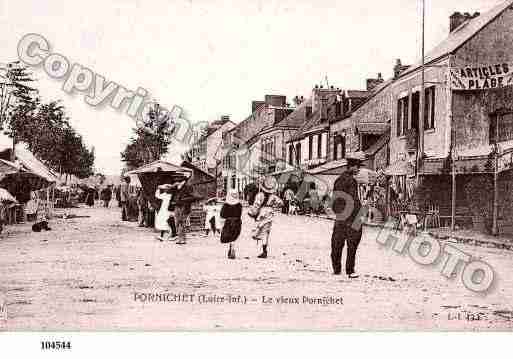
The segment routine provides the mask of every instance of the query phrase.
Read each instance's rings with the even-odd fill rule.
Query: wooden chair
[[[430,204],[428,207],[424,220],[424,229],[433,228],[438,228],[441,226],[440,211],[439,207],[436,205]]]

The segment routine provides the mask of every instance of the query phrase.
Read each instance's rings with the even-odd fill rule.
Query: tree
[[[37,96],[37,90],[27,85],[34,81],[30,72],[17,61],[0,68],[0,126],[13,140],[13,145],[17,142],[25,142],[32,153],[46,165],[62,174],[75,175],[80,178],[88,177],[93,173],[94,159],[94,149],[88,150],[85,146],[82,139],[71,126],[63,105],[58,100],[43,104]]]
[[[171,142],[171,135],[173,134],[174,128],[172,121],[168,114],[162,111],[159,104],[155,103],[146,114],[144,122],[145,126],[134,129],[134,135],[124,150],[121,154],[122,161],[124,161],[129,169],[133,169],[160,159],[163,155],[167,153],[168,147]]]
[[[30,106],[30,104],[33,100],[33,95],[37,90],[27,85],[34,81],[31,74],[26,67],[22,65],[19,61],[12,62],[0,67],[0,128],[4,128],[9,119],[12,108],[19,105],[23,106],[25,105]]]

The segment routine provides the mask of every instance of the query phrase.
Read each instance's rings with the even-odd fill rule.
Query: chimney
[[[265,103],[271,106],[282,107],[284,107],[286,104],[286,96],[280,95],[265,95]]]
[[[471,14],[468,12],[463,13],[458,12],[454,12],[449,18],[450,22],[450,28],[449,26],[450,33],[451,33],[462,24],[467,21],[475,18],[479,16],[481,14],[478,12],[473,13],[475,14]]]
[[[383,79],[381,73],[378,73],[378,77],[376,78],[370,78],[366,80],[366,85],[367,91],[371,91],[376,87],[385,81]]]
[[[402,64],[400,59],[397,59],[396,61],[396,65],[395,65],[393,70],[394,74],[394,78],[398,78],[400,74],[404,71],[410,67],[408,65],[404,65]]]
[[[252,113],[254,113],[257,109],[259,107],[264,104],[265,104],[265,101],[252,101]]]
[[[301,105],[302,102],[303,104],[304,98],[303,96],[298,96],[296,95],[293,100],[294,104],[297,106]]]
[[[394,78],[397,78],[401,72],[402,64],[400,59],[396,59],[396,65],[395,65],[393,70],[394,74]]]

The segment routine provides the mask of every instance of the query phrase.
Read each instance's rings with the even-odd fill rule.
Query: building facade
[[[361,146],[365,148],[365,135],[389,132],[389,158],[391,174],[400,167],[396,164],[406,162],[412,170],[406,177],[413,181],[415,173],[419,175],[425,191],[424,198],[427,202],[440,208],[441,217],[449,217],[451,210],[451,171],[456,173],[456,214],[463,223],[470,218],[472,223],[485,222],[488,228],[495,220],[500,230],[506,231],[513,217],[511,190],[512,186],[508,156],[513,145],[513,76],[513,48],[510,44],[513,39],[513,0],[508,0],[484,14],[454,13],[449,20],[450,32],[447,38],[426,54],[424,71],[425,81],[423,119],[421,108],[422,68],[419,62],[409,67],[401,66],[392,79],[378,86],[364,104],[353,113],[353,118]],[[498,171],[498,193],[494,196],[493,189],[489,184],[494,178]],[[495,165],[495,161],[505,164],[501,168]],[[498,203],[497,208],[493,208],[494,198]],[[422,155],[418,155],[419,148],[423,150]],[[377,138],[367,137],[372,142]]]
[[[275,162],[272,158],[278,156],[282,147],[283,137],[281,133],[273,130],[275,126],[284,120],[294,109],[287,104],[285,95],[266,95],[264,101],[252,101],[252,114],[223,136],[223,167],[222,178],[219,182],[220,192],[225,193],[230,189],[235,189],[241,194],[249,183],[256,182],[258,178],[272,170]]]
[[[222,149],[222,145],[223,133],[232,130],[236,125],[230,120],[229,116],[222,116],[220,120],[214,121],[201,131],[192,135],[197,137],[193,140],[193,144],[187,154],[191,164],[200,169],[213,175],[215,175],[216,171],[220,172],[219,165],[220,159],[219,154]]]

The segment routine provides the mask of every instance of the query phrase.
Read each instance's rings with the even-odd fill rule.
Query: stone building
[[[377,86],[365,103],[352,114],[362,145],[367,135],[390,132],[388,172],[392,174],[406,163],[413,170],[410,177],[418,173],[423,182],[425,203],[439,207],[442,219],[450,219],[451,207],[451,174],[453,162],[456,173],[456,204],[457,222],[470,222],[479,227],[490,227],[495,219],[500,231],[507,232],[513,218],[513,196],[510,170],[513,146],[513,50],[513,0],[508,0],[483,14],[455,13],[449,19],[449,36],[425,55],[425,96],[424,117],[420,118],[420,97],[422,67],[420,62],[410,66],[396,65],[393,78]],[[494,197],[491,185],[496,170],[498,173],[498,192]],[[498,211],[493,211],[493,196],[498,202]],[[418,156],[418,150],[423,147],[422,156]],[[367,137],[367,140],[373,141],[377,138]],[[500,155],[496,156],[494,150],[500,151]],[[417,169],[417,158],[421,158]]]
[[[344,103],[342,99],[342,90],[333,87],[329,88],[325,88],[316,85],[312,92],[312,97],[305,102],[303,124],[287,142],[287,158],[289,165],[304,169],[312,168],[323,164],[329,161],[329,135],[330,121],[335,121],[343,116]]]
[[[197,133],[193,134],[198,137],[193,142],[193,144],[187,154],[191,164],[196,167],[215,176],[216,170],[218,170],[219,162],[218,154],[222,147],[222,135],[236,126],[230,119],[230,117],[225,115],[218,120],[210,123],[203,131],[203,133]]]
[[[222,178],[218,183],[221,192],[225,193],[230,188],[242,193],[246,185],[256,181],[259,177],[276,169],[276,160],[280,155],[284,134],[287,126],[280,127],[280,129],[272,130],[291,113],[295,110],[287,104],[285,95],[266,95],[263,101],[252,101],[252,114],[223,136],[223,165]]]

